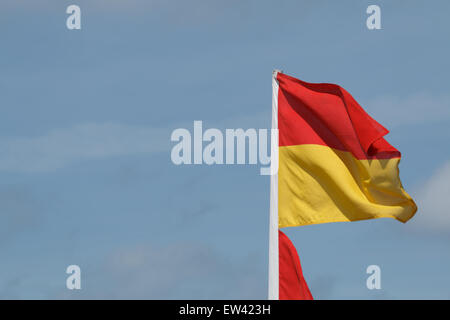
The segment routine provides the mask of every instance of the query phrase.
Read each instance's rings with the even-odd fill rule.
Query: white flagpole
[[[279,300],[279,271],[278,222],[278,146],[279,148],[278,134],[274,135],[272,131],[271,136],[271,172],[270,195],[270,208],[269,231],[269,266],[268,297],[269,300]],[[273,90],[272,99],[272,129],[278,130],[278,93],[279,85],[277,79],[278,70],[274,70],[272,77],[272,86]]]

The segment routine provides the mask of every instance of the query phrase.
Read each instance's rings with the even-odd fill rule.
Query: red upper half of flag
[[[356,159],[386,159],[400,157],[400,152],[392,146],[382,137],[390,132],[368,115],[351,95],[343,88],[335,84],[319,83],[308,83],[278,72],[277,79],[279,83],[278,102],[278,112],[279,146],[286,146],[306,144],[314,144],[326,146],[343,151],[351,152]]]

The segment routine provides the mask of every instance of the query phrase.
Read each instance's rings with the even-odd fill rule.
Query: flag
[[[279,300],[313,300],[313,297],[304,278],[299,257],[297,252],[294,246],[288,237],[283,232],[279,231]]]
[[[417,210],[416,205],[403,188],[399,176],[398,166],[401,154],[382,137],[389,132],[366,113],[347,91],[335,84],[311,84],[278,72],[276,79],[279,84],[278,101],[279,157],[278,186],[278,205],[279,227],[298,226],[312,224],[343,221],[352,221],[385,217],[393,218],[403,222],[408,221]]]
[[[352,221],[380,218],[393,218],[402,222],[408,221],[417,211],[415,203],[403,188],[399,176],[399,164],[401,153],[383,138],[389,131],[370,117],[347,91],[338,85],[323,83],[308,83],[276,71],[273,76],[272,129],[278,129],[278,137],[272,145],[272,153],[278,162],[272,166],[278,166],[278,172],[271,176],[269,258],[269,298],[277,300],[280,296],[278,228],[324,223]]]

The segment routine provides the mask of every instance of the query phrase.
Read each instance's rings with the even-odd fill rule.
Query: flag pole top
[[[274,77],[275,76],[276,76],[277,73],[283,73],[283,71],[278,69],[274,69],[272,73]]]

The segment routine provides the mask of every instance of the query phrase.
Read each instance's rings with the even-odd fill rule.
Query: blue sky
[[[176,0],[4,1],[0,3],[0,73],[0,298],[74,299],[83,298],[266,298],[269,191],[269,177],[259,176],[259,166],[175,166],[170,160],[170,133],[181,126],[192,130],[193,120],[202,120],[204,127],[239,128],[265,128],[270,125],[271,73],[275,67],[308,82],[335,82],[348,90],[372,116],[392,131],[386,138],[402,152],[401,180],[420,208],[415,217],[405,225],[390,219],[298,227],[285,230],[298,249],[306,279],[317,299],[359,299],[400,298],[450,299],[450,236],[450,148],[449,33],[447,1],[347,1],[259,1]],[[65,286],[67,265],[78,264],[82,271],[82,290],[69,292]],[[82,29],[70,31],[66,28],[66,7],[72,3],[82,7]],[[366,27],[366,7],[371,4],[381,5],[382,30],[369,31]],[[366,289],[366,268],[373,263],[382,267],[382,290]]]

